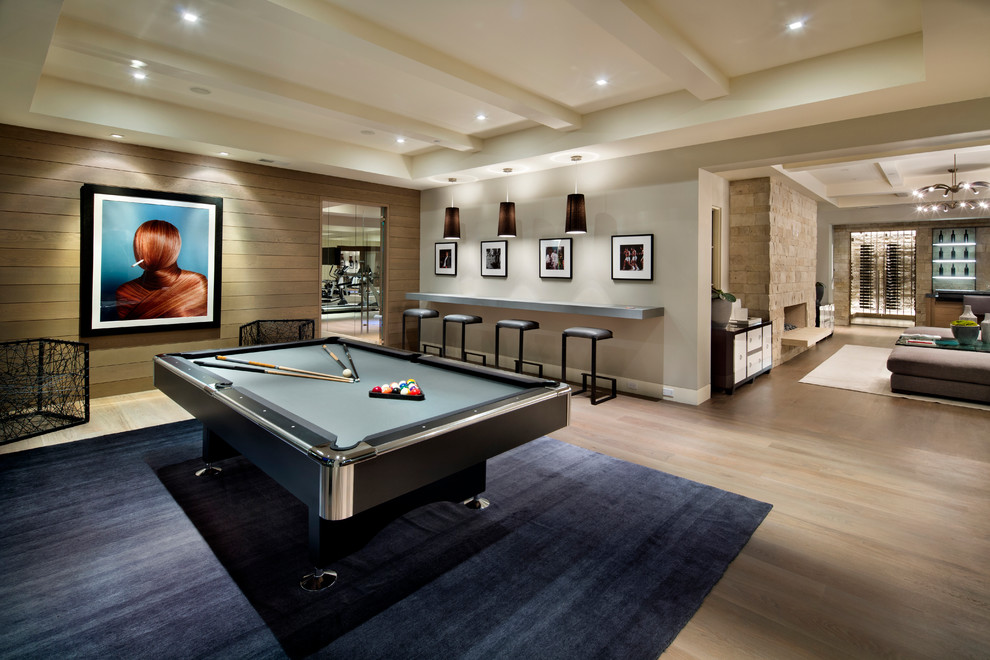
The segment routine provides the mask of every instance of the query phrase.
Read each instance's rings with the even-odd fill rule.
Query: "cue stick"
[[[346,344],[341,344],[346,357],[351,366],[352,375],[356,381],[360,381],[360,378],[355,368],[353,359]]]
[[[342,379],[349,382],[352,380],[341,376],[306,370],[253,361],[234,358],[226,356],[217,355],[214,359],[225,361],[277,370],[310,375],[323,378],[338,379]]]
[[[346,365],[331,351],[327,345],[322,345],[323,349],[335,360],[342,369],[348,369],[347,365]]]
[[[288,376],[338,382],[353,382],[353,380],[342,377],[327,375],[322,376],[284,371],[266,369],[259,367],[229,365],[209,363],[199,361],[195,361],[196,365],[212,368],[216,368],[274,375]]]

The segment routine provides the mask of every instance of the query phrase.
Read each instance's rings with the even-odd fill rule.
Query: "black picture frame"
[[[435,275],[456,276],[457,258],[457,243],[453,242],[435,243]]]
[[[482,241],[480,245],[481,269],[481,275],[484,277],[507,277],[507,241],[502,240],[498,241]]]
[[[573,253],[573,240],[569,238],[551,238],[549,239],[540,239],[539,246],[540,277],[552,279],[572,279]]]
[[[654,276],[654,234],[639,234],[637,235],[615,235],[611,237],[611,279],[616,280],[627,280],[652,281]]]
[[[143,332],[219,328],[221,317],[222,198],[84,183],[80,192],[81,273],[80,280],[80,336],[94,336]],[[155,264],[135,255],[144,252]],[[161,267],[151,271],[149,264]]]

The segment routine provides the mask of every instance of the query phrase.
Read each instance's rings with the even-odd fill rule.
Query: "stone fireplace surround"
[[[731,182],[729,213],[729,290],[742,300],[742,307],[748,307],[752,316],[759,316],[772,322],[773,344],[773,364],[779,364],[806,350],[810,344],[802,341],[788,344],[783,341],[785,321],[803,329],[814,325],[816,261],[817,255],[817,204],[813,199],[791,187],[783,177],[773,176]]]

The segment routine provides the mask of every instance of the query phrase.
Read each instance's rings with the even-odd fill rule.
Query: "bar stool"
[[[543,364],[523,360],[523,339],[525,331],[539,329],[539,323],[531,320],[508,319],[498,321],[495,325],[494,366],[499,367],[499,334],[501,329],[514,329],[519,331],[519,343],[517,359],[515,361],[515,373],[523,373],[523,364],[528,364],[534,366],[538,369],[538,376],[543,377]]]
[[[417,322],[417,339],[416,350],[419,351],[422,344],[422,320],[425,318],[436,318],[440,316],[437,310],[422,308],[411,308],[403,311],[402,320],[402,349],[406,348],[406,318],[416,318]]]
[[[564,330],[562,334],[561,373],[561,382],[566,380],[566,350],[568,337],[586,338],[591,340],[591,373],[582,373],[582,389],[572,393],[576,395],[589,391],[587,380],[590,375],[591,381],[590,395],[592,406],[617,397],[617,384],[616,379],[598,375],[596,362],[597,352],[597,341],[614,337],[612,331],[606,329],[585,327],[572,327]],[[611,394],[607,396],[596,399],[597,389],[597,379],[611,381]]]
[[[449,314],[443,317],[442,348],[441,356],[446,356],[446,352],[447,343],[446,339],[448,323],[457,323],[461,325],[461,360],[467,362],[467,356],[472,355],[481,358],[481,364],[487,365],[486,355],[480,353],[467,351],[465,340],[466,326],[470,324],[477,324],[482,322],[482,318],[479,316],[463,314]]]

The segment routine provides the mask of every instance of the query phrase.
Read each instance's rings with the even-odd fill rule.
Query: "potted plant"
[[[959,319],[951,322],[950,326],[954,336],[960,345],[971,345],[976,343],[980,333],[980,327],[976,321],[967,319]]]
[[[726,328],[729,322],[731,315],[732,305],[736,301],[736,297],[731,293],[720,290],[713,285],[711,289],[712,310],[711,314],[712,322],[712,327],[719,328]]]

